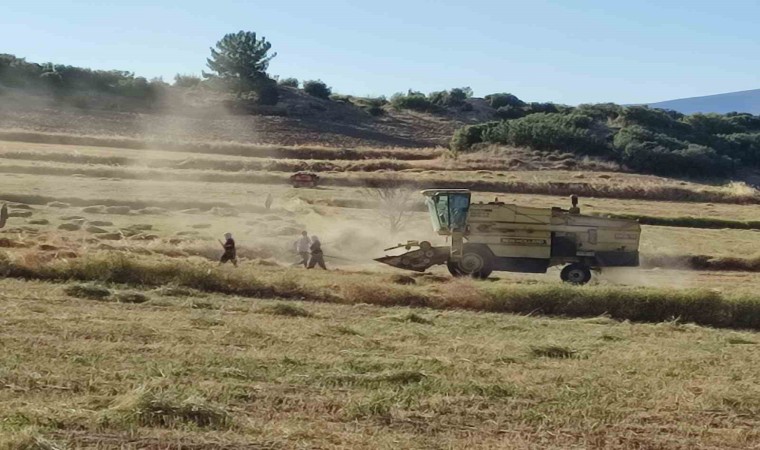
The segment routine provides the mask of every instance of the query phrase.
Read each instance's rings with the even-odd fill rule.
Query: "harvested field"
[[[3,445],[15,448],[41,442],[49,446],[146,448],[178,445],[191,448],[282,448],[305,447],[393,448],[534,446],[555,449],[577,447],[746,448],[758,445],[755,370],[758,362],[757,333],[719,330],[680,323],[634,324],[603,317],[569,320],[457,311],[299,303],[295,310],[282,301],[245,299],[187,292],[174,297],[155,290],[141,291],[151,299],[138,305],[69,296],[61,284],[0,280],[3,347],[0,398]],[[108,289],[118,293],[124,289],[115,284]]]
[[[67,135],[54,137],[6,133],[5,137],[52,143],[0,142],[0,203],[8,201],[14,214],[0,234],[0,437],[0,448],[172,448],[500,448],[749,448],[760,445],[755,401],[760,321],[760,232],[756,231],[760,210],[758,193],[745,186],[634,175],[592,160],[570,162],[558,155],[491,150],[454,159],[439,148],[344,149],[325,147],[193,142],[170,145],[149,139]],[[400,182],[413,187],[472,187],[477,201],[494,199],[534,206],[568,206],[567,195],[579,192],[584,213],[634,215],[642,221],[642,268],[605,270],[584,287],[563,286],[555,268],[545,275],[496,273],[487,281],[452,279],[441,266],[424,275],[402,272],[371,261],[391,245],[411,238],[446,244],[434,234],[419,202],[401,232],[392,236],[371,194],[372,186]],[[303,229],[321,237],[330,271],[307,271],[294,267],[293,242]],[[325,182],[317,189],[292,189],[286,180],[293,170],[317,170]],[[238,244],[239,267],[217,266],[223,233],[232,232]]]

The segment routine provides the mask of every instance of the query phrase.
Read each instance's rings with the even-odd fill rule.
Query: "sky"
[[[246,29],[266,37],[278,54],[269,67],[270,75],[323,80],[338,93],[356,95],[389,95],[411,89],[427,92],[469,85],[478,97],[497,92],[510,92],[527,101],[552,101],[571,105],[596,102],[642,103],[760,88],[760,33],[756,27],[760,12],[760,1],[602,0],[466,0],[381,0],[286,0],[232,0],[168,2],[159,0],[101,1],[26,1],[0,0],[0,53],[10,53],[33,62],[52,62],[99,69],[129,70],[147,78],[160,77],[170,82],[176,73],[201,75],[209,50],[224,34]]]

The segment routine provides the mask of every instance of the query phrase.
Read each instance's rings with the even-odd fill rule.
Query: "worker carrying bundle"
[[[227,233],[223,236],[225,237],[225,242],[223,243],[219,241],[223,248],[224,248],[224,252],[220,259],[220,265],[230,261],[236,268],[237,264],[235,242],[232,237],[231,233]]]

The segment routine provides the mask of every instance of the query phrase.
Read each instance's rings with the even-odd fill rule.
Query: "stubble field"
[[[757,375],[760,320],[760,230],[644,225],[642,248],[645,268],[603,272],[589,287],[562,287],[556,269],[545,275],[499,274],[487,281],[451,280],[443,269],[409,279],[372,261],[383,249],[406,239],[433,239],[425,213],[414,212],[404,232],[390,237],[367,187],[389,180],[419,187],[461,183],[477,187],[476,197],[539,206],[567,206],[566,194],[574,189],[597,194],[580,199],[584,212],[628,214],[672,219],[695,217],[746,223],[760,219],[760,195],[743,185],[724,186],[622,173],[595,161],[570,162],[563,156],[514,150],[507,156],[495,150],[455,160],[441,149],[340,151],[322,147],[319,159],[299,158],[304,148],[284,147],[258,155],[255,146],[221,155],[212,149],[139,149],[0,141],[0,201],[8,201],[12,216],[0,235],[4,279],[0,283],[0,441],[10,448],[403,448],[748,448],[760,446],[757,417],[760,406]],[[292,243],[303,228],[323,239],[331,272],[309,272],[293,267]],[[233,232],[243,257],[240,268],[216,267],[222,233]],[[293,189],[285,182],[292,170],[318,170],[326,182],[319,189]],[[716,270],[700,270],[699,254]],[[263,207],[267,193],[275,198],[271,210]]]

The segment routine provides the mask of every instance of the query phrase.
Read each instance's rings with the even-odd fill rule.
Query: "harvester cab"
[[[462,232],[466,229],[471,199],[471,193],[467,190],[458,189],[456,190],[426,190],[421,192],[425,197],[425,202],[430,214],[433,228],[438,234],[445,235],[450,235],[454,232]]]
[[[590,280],[592,270],[599,270],[603,267],[638,266],[638,250],[640,235],[640,227],[637,221],[580,215],[577,196],[572,196],[572,205],[569,209],[524,207],[498,201],[473,203],[471,191],[462,189],[437,189],[422,191],[434,231],[449,238],[450,246],[434,246],[428,241],[410,241],[388,250],[404,247],[407,253],[382,257],[376,260],[395,267],[422,272],[435,265],[446,264],[451,275],[486,278],[494,271],[545,273],[550,266],[565,265],[560,274],[562,280],[577,284],[584,284]]]

